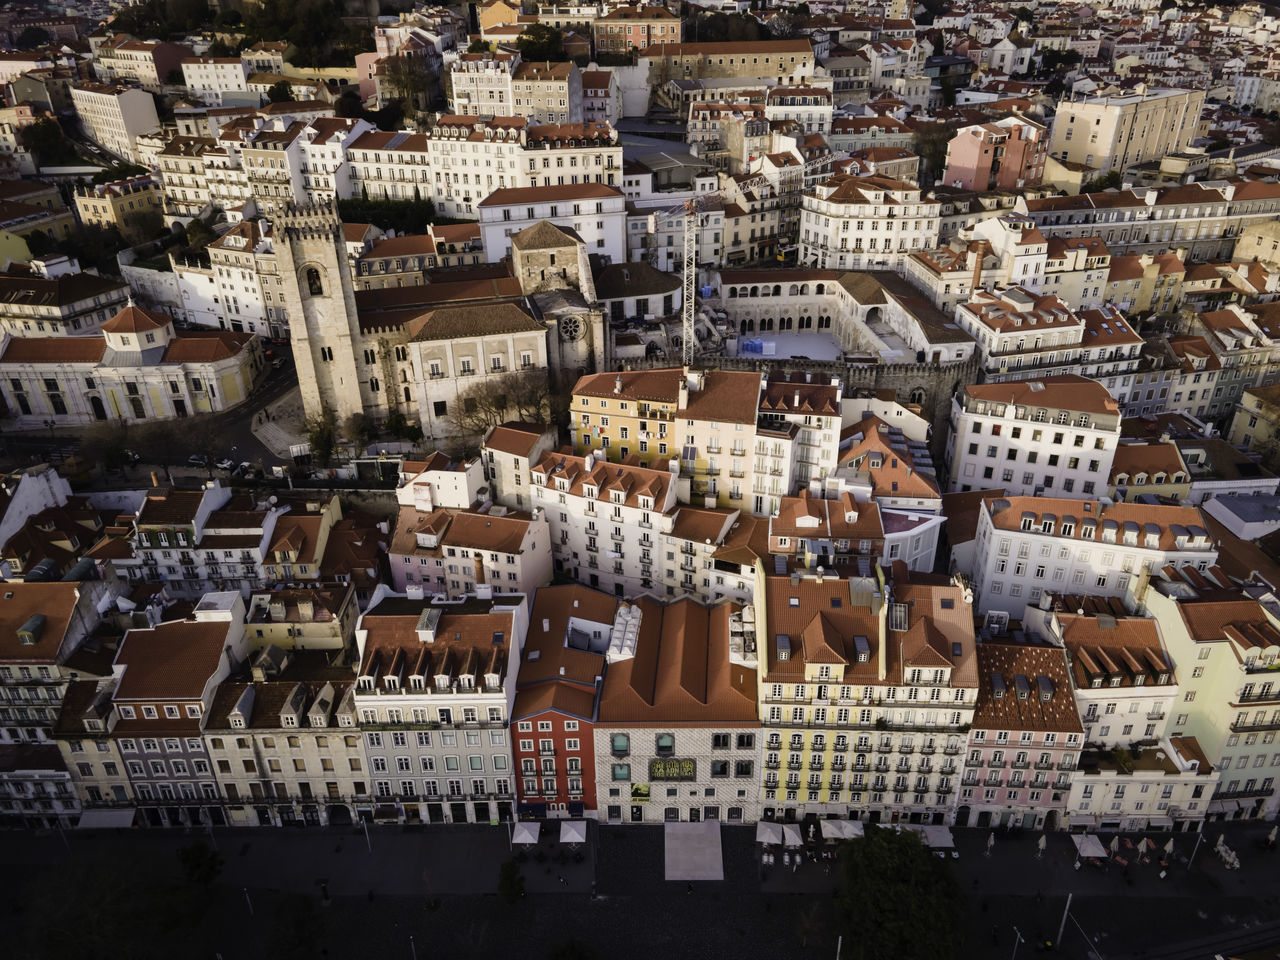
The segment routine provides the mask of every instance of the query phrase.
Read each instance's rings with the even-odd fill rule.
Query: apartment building
[[[1047,492],[1088,497],[1106,488],[1112,460],[1120,434],[1120,407],[1100,383],[1072,374],[1038,380],[965,386],[953,399],[950,432],[947,443],[948,493],[1000,485],[1014,496]]]
[[[608,595],[575,584],[541,587],[534,599],[530,625],[523,648],[510,729],[516,769],[519,815],[543,818],[598,816],[595,728],[599,695],[606,666],[605,653],[616,625],[626,623],[627,605]]]
[[[81,223],[106,229],[115,228],[128,243],[139,243],[153,238],[162,226],[162,191],[158,180],[150,176],[140,176],[112,182],[77,186],[74,200]]]
[[[606,123],[613,125],[621,118],[623,110],[621,89],[616,74],[613,70],[587,70],[582,72],[583,102],[583,119],[585,123]]]
[[[1071,828],[1135,831],[1199,829],[1218,776],[1193,737],[1168,738],[1165,727],[1180,698],[1177,678],[1156,619],[1128,615],[1120,599],[1070,594],[1044,597],[1039,609],[1028,607],[1022,625],[1066,649],[1073,691],[1084,728],[1085,745],[1068,799],[1068,823]]]
[[[111,732],[130,781],[142,824],[153,827],[222,825],[226,824],[211,757],[203,735],[218,686],[246,656],[249,646],[243,629],[244,603],[238,593],[208,593],[199,600],[190,619],[163,622],[151,627],[127,631],[113,662],[114,689],[111,700],[120,717]]]
[[[898,564],[891,585],[882,577],[827,577],[821,573],[766,577],[764,590],[757,594],[755,629],[761,639],[759,705],[764,737],[763,818],[792,821],[811,813],[890,823],[952,823],[967,726],[972,720],[978,682],[971,609],[962,590],[945,579],[907,572]]]
[[[990,122],[960,127],[948,143],[942,182],[953,187],[975,191],[998,190],[1017,190],[1038,184],[1043,176],[1048,140],[1046,127],[1026,117],[1014,115]]]
[[[160,152],[157,158],[160,179],[164,193],[164,210],[167,222],[181,224],[206,212],[212,198],[206,172],[205,153],[215,148],[215,141],[208,137],[178,135],[172,138]]]
[[[675,554],[669,550],[665,562],[658,540],[676,500],[676,477],[673,471],[626,464],[613,465],[591,451],[582,456],[547,451],[532,468],[532,508],[543,511],[550,525],[555,571],[622,598],[656,590],[664,569],[671,568],[668,578],[675,578]]]
[[[940,203],[923,198],[919,186],[878,176],[864,177],[837,174],[803,194],[801,201],[798,262],[823,269],[852,270],[875,268],[898,268],[911,253],[932,247],[938,235]]]
[[[148,91],[159,93],[173,72],[181,73],[184,60],[192,57],[193,52],[189,46],[169,42],[137,40],[120,33],[99,48],[94,59],[94,66],[100,78],[109,81],[123,80],[139,84]]]
[[[764,118],[772,124],[792,124],[799,133],[827,135],[831,127],[833,95],[831,90],[817,87],[799,86],[775,86],[766,92],[764,107]]]
[[[973,588],[985,610],[1004,610],[1018,616],[1026,604],[1038,604],[1046,592],[1077,591],[1100,597],[1122,597],[1137,578],[1156,575],[1170,566],[1174,569],[1193,567],[1203,572],[1217,564],[1217,546],[1207,532],[1200,511],[1194,507],[1018,496],[984,499],[979,511],[972,575]]]
[[[625,54],[633,50],[645,50],[650,47],[679,43],[681,38],[681,22],[678,16],[660,5],[638,5],[632,6],[619,6],[594,19],[592,27],[596,52]]]
[[[183,81],[189,92],[204,102],[217,106],[229,100],[234,103],[251,103],[255,106],[259,105],[257,95],[249,96],[248,80],[251,72],[244,60],[238,57],[188,57],[181,60]]]
[[[811,374],[772,372],[761,386],[757,422],[752,490],[752,512],[758,515],[772,515],[779,493],[770,481],[786,477],[786,494],[792,486],[823,482],[836,470],[840,455],[840,420],[843,397],[843,383],[837,378],[815,377]],[[785,464],[771,455],[779,447],[791,450]]]
[[[986,382],[1042,376],[1051,377],[1069,372],[1078,364],[1079,346],[1084,336],[1084,321],[1060,298],[1053,294],[1038,295],[1025,287],[1014,286],[995,293],[977,289],[968,302],[959,304],[956,309],[956,319],[962,329],[975,338]]]
[[[732,624],[740,624],[742,608],[726,602],[709,609],[686,599],[662,606],[645,597],[629,605],[622,604],[607,639],[605,671],[594,732],[596,792],[607,822],[752,822],[759,819],[759,734],[754,659],[738,658],[731,646]]]
[[[496,189],[477,203],[484,252],[489,263],[499,262],[511,253],[512,236],[545,221],[562,228],[569,228],[586,245],[587,253],[604,257],[611,263],[624,263],[627,259],[626,234],[626,200],[620,188],[606,184],[585,182],[581,184]]]
[[[517,593],[532,597],[534,590],[552,580],[551,532],[544,513],[508,512],[504,507],[493,507],[485,511],[457,510],[441,507],[424,514],[413,507],[401,507],[388,553],[393,586],[397,592],[417,591],[425,595],[446,595],[454,599],[470,594]]]
[[[1173,311],[1181,301],[1181,288],[1187,269],[1176,253],[1161,254],[1132,254],[1111,257],[1106,284],[1106,299],[1124,313],[1168,313]]]
[[[528,617],[525,598],[515,594],[442,602],[397,597],[384,592],[377,596],[362,616],[356,633],[360,659],[354,696],[358,724],[362,732],[374,803],[373,818],[381,821],[487,823],[492,819],[513,820],[515,798],[514,775],[508,729]]]
[[[1233,416],[1227,438],[1232,445],[1261,453],[1274,459],[1275,444],[1280,432],[1280,384],[1266,387],[1248,387],[1242,390],[1241,397]]]
[[[1103,174],[1184,151],[1198,132],[1199,121],[1205,98],[1205,91],[1193,89],[1151,88],[1140,86],[1134,92],[1069,100],[1060,103],[1052,127],[1049,152],[1055,158],[1083,164]]]
[[[270,121],[258,129],[241,145],[240,156],[252,197],[261,212],[269,218],[279,209],[302,201],[305,196],[303,168],[307,165],[304,153],[306,122],[286,117]]]
[[[350,666],[331,664],[325,654],[291,652],[271,644],[258,650],[244,670],[217,686],[204,729],[204,741],[225,805],[228,826],[304,826],[347,825],[373,810],[361,733],[356,726]]]
[[[62,768],[70,777],[71,788],[77,795],[80,811],[77,827],[130,827],[136,819],[135,797],[113,731],[120,718],[111,700],[116,680],[111,676],[110,658],[115,652],[104,647],[96,655],[107,659],[103,678],[73,680],[68,683],[53,732],[57,748],[61,752]],[[17,804],[30,802],[32,810],[40,803],[34,796]]]
[[[670,369],[586,375],[573,388],[570,428],[577,452],[596,451],[601,458],[621,463],[635,453],[643,465],[665,456],[677,461],[680,502],[742,509],[753,484],[749,472],[756,443],[756,425],[763,382],[760,373]]]
[[[450,113],[470,116],[525,116],[523,112],[514,110],[513,74],[521,62],[519,53],[487,53],[464,53],[449,64]]]
[[[531,506],[533,493],[532,467],[541,460],[543,454],[557,446],[557,431],[544,425],[509,422],[493,428],[485,438],[481,453],[485,476],[488,480],[493,501],[517,510],[527,509]]]
[[[138,136],[158,130],[160,126],[153,96],[144,89],[85,81],[71,86],[71,99],[85,135],[96,144],[117,157],[131,163],[139,163],[140,157],[136,141]]]
[[[874,563],[886,553],[882,518],[877,503],[857,503],[847,491],[834,499],[817,499],[803,489],[799,496],[782,498],[777,511],[768,521],[769,552],[779,558],[794,557],[798,568],[811,569],[821,568],[838,577],[840,569],[855,570],[868,577]]]
[[[465,509],[478,505],[485,497],[485,471],[481,458],[453,460],[437,450],[424,460],[401,460],[397,500],[400,506],[413,506],[420,512],[430,512],[439,506]]]
[[[1226,577],[1205,578],[1186,572],[1135,591],[1136,611],[1159,620],[1162,634],[1180,675],[1179,698],[1168,724],[1173,737],[1193,737],[1218,772],[1217,788],[1202,811],[1209,820],[1273,819],[1280,804],[1275,783],[1280,756],[1275,747],[1276,730],[1280,728],[1280,688],[1269,679],[1277,669],[1280,633],[1274,613],[1248,593],[1229,587],[1219,588]]]
[[[172,318],[129,305],[101,326],[98,337],[12,337],[0,344],[0,394],[9,410],[31,422],[82,425],[110,419],[128,421],[174,418],[229,409],[247,398],[266,373],[260,342],[250,334],[216,331],[175,333]]]
[[[124,307],[130,291],[126,282],[81,271],[77,260],[59,254],[29,260],[25,266],[12,265],[0,275],[0,332],[13,337],[53,338],[75,336],[93,337],[97,335],[102,325]]]
[[[284,650],[299,651],[342,651],[352,647],[358,608],[355,589],[350,583],[333,583],[309,587],[278,587],[251,592],[247,603],[245,629],[252,645],[259,649],[274,645]]]
[[[1065,654],[1061,648],[986,639],[977,645],[976,659],[978,688],[955,823],[983,829],[998,826],[1047,831],[1064,828],[1071,785],[1083,745],[1083,731],[1072,693]]]
[[[0,598],[0,753],[22,744],[49,745],[53,742],[53,729],[70,680],[110,671],[104,663],[95,667],[84,649],[102,620],[97,604],[110,602],[118,591],[106,580],[78,582],[6,582]]]

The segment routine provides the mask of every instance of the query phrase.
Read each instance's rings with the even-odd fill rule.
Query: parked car
[[[193,454],[188,457],[188,463],[190,466],[201,467],[207,467],[209,462],[208,457],[200,454]]]
[[[285,364],[284,358],[275,358],[271,363],[272,369],[278,369],[282,368]]]
[[[224,457],[216,462],[215,466],[220,470],[230,471],[235,464],[230,458]]]

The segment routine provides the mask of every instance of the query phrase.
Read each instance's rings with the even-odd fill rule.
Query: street
[[[150,932],[148,942],[167,956],[179,950],[194,957],[250,958],[276,956],[280,937],[315,936],[318,955],[349,957],[475,956],[508,953],[521,957],[707,957],[730,950],[746,956],[835,956],[837,929],[833,905],[839,870],[808,863],[796,872],[793,892],[776,873],[761,881],[753,827],[724,826],[724,882],[671,883],[663,879],[663,838],[659,826],[591,826],[588,845],[579,850],[561,849],[553,822],[540,845],[519,858],[527,895],[512,906],[495,896],[499,865],[513,856],[505,826],[455,825],[279,829],[217,829],[211,835],[224,862],[221,874],[199,898],[199,913],[166,932]],[[958,958],[1009,958],[1013,952],[1029,955],[1064,924],[1061,957],[1211,958],[1221,944],[1245,946],[1279,936],[1277,855],[1253,847],[1271,824],[1211,825],[1191,867],[1186,866],[1197,835],[1176,833],[1171,863],[1075,868],[1074,848],[1067,834],[1052,834],[1040,859],[1035,835],[999,836],[988,858],[986,831],[955,830],[959,859],[951,861],[967,897],[968,920]],[[11,924],[23,915],[37,916],[50,883],[75,886],[77,876],[110,880],[124,863],[143,900],[183,885],[176,849],[211,837],[202,831],[65,831],[62,835],[8,834],[0,859],[23,880],[3,903]],[[1210,849],[1222,832],[1241,857],[1241,870],[1226,871]],[[845,937],[842,957],[857,958],[856,943]],[[575,939],[582,952],[564,952]],[[46,956],[37,947],[21,956]]]

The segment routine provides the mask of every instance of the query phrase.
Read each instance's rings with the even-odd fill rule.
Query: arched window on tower
[[[306,279],[310,295],[323,295],[323,287],[318,269],[313,267],[306,270]]]

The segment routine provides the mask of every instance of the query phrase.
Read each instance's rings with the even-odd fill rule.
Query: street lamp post
[[[364,831],[366,841],[367,849],[370,854],[372,853],[371,842],[368,827],[368,820],[361,820]]]
[[[1024,940],[1017,927],[1013,927],[1015,935],[1015,939],[1011,956],[1011,960],[1015,960],[1020,944],[1024,942]]]

